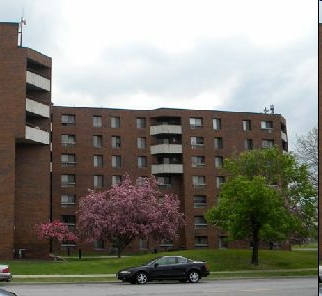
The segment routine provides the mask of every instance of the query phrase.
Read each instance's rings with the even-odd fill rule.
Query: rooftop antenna
[[[18,46],[22,47],[22,39],[23,25],[26,25],[26,19],[23,17],[24,13],[22,9],[22,16],[20,20],[19,25],[18,34],[20,38],[19,37],[19,41]]]

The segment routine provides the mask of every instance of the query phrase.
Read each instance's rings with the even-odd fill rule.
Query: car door
[[[181,278],[185,276],[185,274],[187,267],[187,259],[183,257],[178,256],[177,258],[176,256],[176,262],[173,266],[172,276],[175,277],[179,277]]]
[[[170,256],[166,256],[161,258],[156,262],[156,263],[152,272],[151,277],[153,277],[155,279],[168,279],[172,277],[173,277],[174,273],[175,257]]]

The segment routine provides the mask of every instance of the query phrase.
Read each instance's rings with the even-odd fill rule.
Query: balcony
[[[183,165],[181,164],[161,164],[157,165],[152,165],[151,170],[152,174],[182,174],[183,172]]]
[[[285,141],[286,142],[288,142],[287,134],[282,131],[281,134],[281,139]]]
[[[26,82],[32,86],[37,89],[41,89],[46,91],[50,91],[51,87],[50,82],[50,80],[32,72],[28,71],[26,73]]]
[[[50,142],[50,137],[49,132],[44,131],[36,127],[25,126],[25,140],[29,142],[32,142],[44,144],[48,145]]]
[[[27,112],[32,114],[35,118],[36,117],[50,118],[50,107],[47,105],[40,103],[37,102],[33,100],[26,98],[26,110]]]
[[[181,154],[182,152],[182,145],[178,144],[158,144],[160,145],[155,145],[150,147],[151,154],[158,154],[177,153]]]
[[[170,125],[162,124],[164,125],[152,126],[150,128],[150,135],[167,134],[182,134],[182,130],[181,126],[177,125]]]

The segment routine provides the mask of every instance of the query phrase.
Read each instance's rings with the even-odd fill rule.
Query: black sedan
[[[209,275],[209,270],[205,262],[201,261],[196,261],[180,256],[163,256],[157,258],[146,264],[142,266],[129,268],[119,271],[116,275],[118,279],[124,282],[143,284],[153,280],[179,280],[180,282],[184,282],[188,281],[192,283],[197,283],[201,277],[205,277]]]

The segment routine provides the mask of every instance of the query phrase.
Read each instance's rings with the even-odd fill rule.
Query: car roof
[[[169,255],[165,255],[167,256],[162,256],[158,258],[167,257],[175,257],[186,258],[186,257],[178,255],[171,255],[173,256]]]

